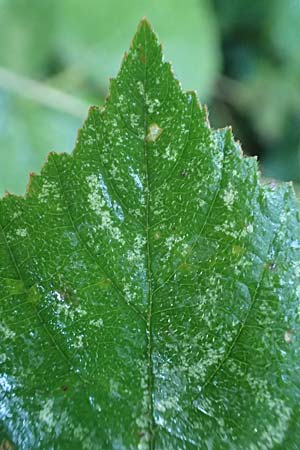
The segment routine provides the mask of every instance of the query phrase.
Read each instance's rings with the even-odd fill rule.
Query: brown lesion
[[[139,46],[140,59],[143,64],[146,64],[147,60],[146,62],[146,57],[144,51],[145,50],[141,47],[143,46]]]
[[[289,329],[284,332],[284,340],[287,344],[291,344],[293,341],[293,330]]]
[[[61,286],[54,290],[60,297],[62,302],[75,307],[79,306],[81,302],[77,295],[73,288],[68,286]]]
[[[270,262],[266,263],[266,268],[270,271],[275,271],[277,267],[275,262],[273,261],[268,261]]]
[[[5,439],[1,441],[0,446],[0,450],[14,450],[15,447],[13,445],[9,440]]]
[[[191,271],[192,267],[192,265],[186,262],[183,262],[183,263],[179,265],[178,270],[185,272],[187,272]]]
[[[154,142],[160,137],[163,131],[163,130],[158,124],[154,123],[150,125],[149,124],[148,131],[146,138],[146,141],[149,142],[153,143]]]

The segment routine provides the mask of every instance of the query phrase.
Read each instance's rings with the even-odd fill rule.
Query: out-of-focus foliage
[[[151,20],[164,43],[164,48],[178,69],[176,74],[183,82],[184,89],[199,88],[202,99],[207,100],[211,94],[220,69],[219,38],[212,7],[209,0],[188,0],[184,2],[177,0],[133,0],[129,2],[118,0],[42,0],[0,0],[0,66],[8,68],[17,73],[56,87],[63,91],[83,99],[90,104],[101,104],[108,90],[109,77],[117,72],[125,43],[129,42],[138,21],[145,15]],[[75,112],[74,117],[43,107],[35,102],[23,99],[9,93],[0,80],[0,192],[6,189],[16,192],[24,191],[29,170],[37,170],[50,150],[64,151],[72,149],[73,137],[82,121]],[[82,112],[82,116],[86,115],[87,110]]]
[[[220,79],[213,103],[215,121],[221,124],[232,122],[235,133],[240,137],[246,150],[250,153],[259,155],[263,164],[264,173],[269,176],[281,179],[300,180],[300,53],[299,49],[300,27],[300,0],[270,0],[266,2],[259,0],[214,0],[217,15],[222,36],[222,43],[224,59],[224,76]]]
[[[0,194],[6,189],[15,192],[23,192],[28,178],[28,172],[39,168],[50,150],[68,151],[72,149],[74,135],[87,113],[87,106],[77,109],[62,100],[56,109],[46,104],[52,94],[46,91],[43,104],[30,97],[26,88],[16,93],[1,76],[1,68],[9,69],[13,73],[41,82],[43,87],[52,86],[83,101],[83,105],[101,104],[108,90],[108,78],[117,72],[125,43],[130,40],[131,32],[144,14],[150,19],[164,44],[164,48],[176,68],[176,74],[186,89],[197,88],[201,102],[208,102],[213,126],[232,125],[235,134],[243,143],[243,148],[248,154],[258,154],[264,175],[271,178],[300,181],[300,53],[299,49],[300,25],[300,0],[294,0],[187,0],[132,0],[128,2],[117,0],[0,0]]]

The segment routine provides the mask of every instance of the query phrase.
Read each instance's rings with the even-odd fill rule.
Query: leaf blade
[[[2,376],[3,406],[2,420],[9,439],[19,448],[48,448],[50,443],[65,448],[167,448],[270,448],[284,441],[295,404],[296,389],[281,379],[282,372],[289,381],[297,364],[297,338],[299,294],[292,292],[291,283],[299,280],[298,265],[299,213],[290,188],[284,186],[274,191],[259,184],[255,160],[243,158],[230,130],[210,130],[205,109],[200,106],[195,93],[184,93],[173,76],[170,65],[164,62],[157,39],[146,21],[142,21],[117,78],[111,82],[110,96],[103,109],[92,108],[77,141],[73,155],[51,153],[40,176],[33,176],[26,198],[8,196],[1,201],[1,278],[11,280],[1,287],[2,337],[5,343],[5,371]]]

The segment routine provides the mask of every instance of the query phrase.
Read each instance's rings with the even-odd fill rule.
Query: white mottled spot
[[[87,177],[87,182],[90,189],[90,192],[88,196],[89,203],[92,209],[97,215],[102,216],[103,212],[103,207],[105,207],[105,201],[102,195],[101,194],[98,177],[94,174],[91,175]]]
[[[146,431],[145,431],[138,445],[137,449],[140,450],[147,450],[149,449],[149,445],[151,438],[148,432]]]
[[[108,231],[114,239],[118,241],[122,244],[125,243],[122,237],[120,229],[116,226],[114,224],[109,208],[111,209],[112,203],[106,186],[101,176],[98,178],[96,174],[92,174],[86,178],[88,185],[90,191],[88,195],[88,201],[92,210],[101,218],[101,223],[98,227],[102,230]],[[119,218],[123,218],[123,212],[122,214],[118,213]],[[121,211],[119,207],[118,211]],[[115,204],[114,207],[115,210]]]
[[[124,291],[124,293],[128,302],[134,301],[136,299],[137,295],[137,293],[136,292],[132,290],[132,286],[128,284],[125,284],[123,289]]]
[[[86,315],[87,314],[86,310],[82,309],[82,307],[80,306],[76,308],[75,311],[80,317],[81,315],[81,317]]]
[[[138,81],[137,84],[138,90],[141,96],[144,96],[145,94],[144,86],[142,82],[140,81]]]
[[[234,202],[235,196],[235,192],[231,189],[227,190],[226,190],[223,195],[223,200],[226,206],[230,209],[232,206]]]
[[[0,354],[0,364],[2,364],[6,361],[7,357],[6,354]]]
[[[146,137],[146,140],[149,142],[154,142],[159,138],[162,133],[163,129],[159,127],[156,123],[152,124],[151,124],[148,129],[148,133]]]
[[[183,237],[179,236],[174,236],[172,235],[167,238],[166,237],[165,244],[168,249],[168,252],[171,252],[176,244],[182,241],[183,239]]]
[[[55,295],[56,299],[60,301],[60,302],[64,302],[64,300],[65,300],[63,295],[59,292],[58,291],[54,291],[53,294]]]
[[[139,265],[143,263],[144,259],[144,254],[143,250],[146,244],[146,242],[145,238],[141,235],[137,235],[134,241],[134,244],[132,250],[127,251],[127,258],[129,262]]]
[[[117,174],[117,170],[118,170],[116,165],[113,163],[111,165],[110,171],[113,178],[116,178]]]
[[[102,328],[103,326],[103,321],[100,317],[99,319],[96,320],[96,319],[90,321],[90,324],[98,328]]]
[[[63,318],[68,318],[72,320],[74,320],[74,310],[70,308],[70,305],[62,303],[58,303],[56,306],[56,311],[59,316],[63,315],[65,317]]]
[[[245,237],[249,234],[252,234],[254,230],[254,228],[252,224],[247,224],[249,225],[246,225],[244,229],[243,229],[241,233],[241,237]]]
[[[293,265],[295,274],[296,277],[300,277],[300,261],[296,261],[294,263],[293,261]]]
[[[51,428],[54,427],[55,423],[55,420],[53,410],[54,400],[50,399],[46,401],[43,406],[39,413],[39,420],[47,425],[47,426]]]
[[[163,158],[172,161],[176,161],[177,157],[177,152],[175,150],[171,149],[170,144],[166,147],[164,154],[163,152],[162,156]]]
[[[178,398],[174,396],[175,397],[170,397],[157,401],[155,406],[159,410],[157,411],[166,412],[167,409],[175,411],[178,410]]]
[[[70,304],[66,303],[64,297],[61,293],[57,291],[52,291],[52,295],[56,298],[57,302],[55,305],[56,309],[55,309],[57,314],[59,315],[63,315],[64,319],[68,319],[73,320],[77,317],[81,317],[86,315],[88,313],[80,306],[79,306],[75,308]]]
[[[41,203],[47,203],[49,195],[50,196],[51,195],[54,200],[59,198],[59,191],[57,186],[54,182],[46,181],[42,186],[41,192],[39,193],[38,198]]]
[[[80,439],[84,438],[85,432],[85,431],[81,425],[79,424],[74,430],[74,437]]]
[[[298,249],[300,248],[300,244],[299,241],[295,240],[296,241],[292,241],[290,245],[290,247],[294,249]]]
[[[254,225],[250,224],[246,226],[246,229],[247,233],[253,233],[253,229],[254,231],[253,226]]]
[[[24,237],[28,236],[26,235],[28,234],[26,229],[17,229],[16,232],[17,236]]]
[[[149,444],[151,438],[148,431],[149,427],[149,422],[150,418],[149,413],[149,392],[148,383],[147,370],[147,366],[140,364],[140,374],[141,380],[140,385],[143,392],[142,403],[142,411],[141,415],[136,419],[136,423],[141,430],[141,438],[138,445],[138,450],[145,450],[149,449]]]
[[[154,111],[154,110],[160,106],[160,101],[157,99],[150,99],[148,95],[146,97],[146,103],[148,107],[148,111],[151,115]]]
[[[139,174],[135,172],[134,171],[132,167],[130,167],[129,170],[130,171],[130,175],[133,179],[135,183],[136,186],[141,190],[143,189],[143,185],[140,178]]]
[[[285,331],[284,335],[284,339],[286,343],[291,343],[293,339],[293,335],[291,330],[286,330],[288,331]]]
[[[286,223],[287,219],[287,216],[285,212],[283,213],[281,213],[280,216],[280,223],[282,224]]]
[[[255,403],[266,411],[270,411],[272,419],[269,423],[260,424],[260,422],[257,422],[258,427],[256,438],[258,445],[254,444],[249,447],[249,450],[257,450],[274,448],[274,444],[281,444],[288,428],[292,410],[283,400],[275,396],[271,385],[264,379],[258,378],[250,373],[241,372],[240,367],[232,361],[230,370],[233,374],[242,376],[247,381],[252,392],[255,393]]]
[[[2,334],[2,339],[4,340],[9,339],[13,339],[15,337],[15,333],[7,327],[4,323],[0,323],[0,334]]]
[[[130,116],[130,121],[132,128],[134,128],[138,127],[139,123],[139,116],[135,115],[137,114],[132,113]]]
[[[83,341],[84,336],[83,335],[79,335],[77,339],[76,346],[78,348],[82,348],[84,346]]]
[[[95,399],[93,396],[89,396],[89,399],[90,403],[94,410],[98,411],[96,412],[101,412],[102,410],[100,405]]]

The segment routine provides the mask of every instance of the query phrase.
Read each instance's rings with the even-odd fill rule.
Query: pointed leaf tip
[[[151,45],[155,45],[158,46],[159,44],[158,37],[150,23],[147,18],[143,17],[140,22],[138,26],[137,30],[133,39],[133,42],[138,42],[140,46],[147,46],[151,47]]]
[[[147,16],[143,16],[138,26],[138,29],[142,28],[146,28],[147,29],[153,33],[154,33],[153,27],[152,26],[149,21],[146,17]]]

